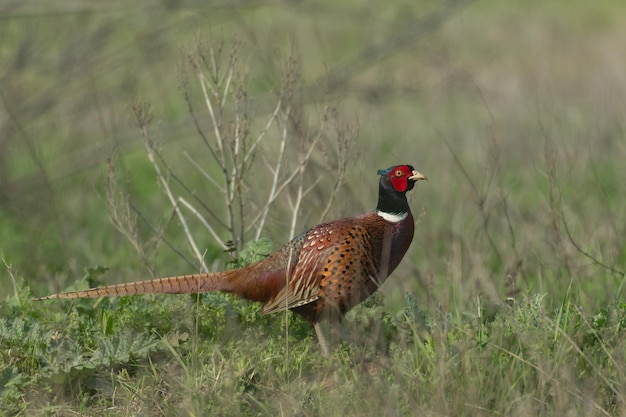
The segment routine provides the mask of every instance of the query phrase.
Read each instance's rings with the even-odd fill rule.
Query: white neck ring
[[[384,212],[377,210],[376,213],[385,220],[392,223],[397,223],[407,218],[408,214],[408,212],[402,213],[390,213]]]

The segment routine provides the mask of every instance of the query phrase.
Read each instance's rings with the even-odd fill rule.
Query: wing
[[[319,251],[303,249],[301,252],[293,269],[288,267],[287,270],[292,269],[292,275],[285,278],[289,281],[288,285],[283,286],[279,292],[262,307],[261,314],[267,314],[286,310],[313,302],[318,299],[319,282],[323,278],[319,272],[319,267],[320,259],[324,258],[329,249]]]
[[[339,223],[335,222],[318,226],[307,232],[303,237],[303,242],[293,268],[286,268],[292,271],[286,278],[289,282],[274,297],[265,304],[261,312],[265,314],[290,309],[311,303],[328,294],[338,297],[337,304],[341,304],[339,299],[350,296],[350,292],[360,291],[362,277],[377,276],[377,268],[367,254],[371,252],[369,235],[363,226],[352,221]]]

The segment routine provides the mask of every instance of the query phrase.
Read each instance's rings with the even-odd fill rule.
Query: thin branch
[[[187,151],[183,151],[183,154],[192,164],[203,176],[206,179],[217,188],[220,192],[225,194],[226,190],[222,187],[222,185],[217,182],[202,166],[191,157]]]
[[[208,148],[211,155],[215,161],[218,161],[218,157],[215,151],[209,141],[206,135],[201,127],[195,112],[194,108],[193,103],[189,94],[188,87],[188,82],[185,77],[183,81],[183,85],[181,88],[184,98],[187,104],[188,110],[192,118],[195,127],[197,132],[200,136],[204,145]],[[189,63],[193,66],[196,71],[200,71],[199,70],[198,66],[191,56],[188,59]]]
[[[315,138],[309,147],[307,151],[301,158],[300,162],[296,168],[278,188],[276,195],[279,195],[286,186],[298,175],[300,171],[308,162],[317,144],[321,138],[321,134]]]
[[[107,200],[110,210],[109,220],[116,230],[122,234],[131,244],[140,257],[143,263],[148,269],[151,275],[155,277],[155,272],[147,255],[143,245],[139,236],[139,231],[137,223],[137,217],[131,208],[129,196],[119,182],[113,160],[107,160],[108,176],[105,183],[105,191]]]
[[[257,138],[252,144],[250,148],[247,152],[244,157],[244,162],[247,162],[254,153],[255,150],[260,141],[264,138],[266,134],[274,122],[282,107],[282,101],[280,97],[275,108],[267,122],[265,127],[262,129]]]
[[[222,94],[222,97],[227,97],[231,83],[232,78],[233,74],[233,70],[232,66],[229,66],[229,69],[226,78],[226,85]],[[222,100],[220,107],[220,110],[223,111],[226,103],[226,100]]]
[[[198,265],[194,263],[191,259],[186,256],[184,252],[180,250],[170,241],[164,236],[162,230],[158,230],[142,212],[130,201],[129,203],[132,210],[142,221],[155,235],[159,236],[159,241],[161,241],[184,260],[187,264],[191,266],[194,270],[199,270]],[[172,210],[172,215],[171,217],[175,214]]]
[[[300,166],[298,178],[299,178],[297,190],[296,201],[294,205],[292,205],[292,216],[289,235],[290,241],[294,236],[297,223],[298,216],[303,195],[303,178],[304,166]]]
[[[344,182],[352,146],[354,140],[356,136],[355,131],[351,128],[343,127],[347,132],[344,134],[342,130],[337,126],[335,130],[337,137],[337,155],[338,157],[336,182],[330,194],[325,208],[320,216],[320,223],[324,220],[329,212],[335,197],[339,191]]]
[[[207,91],[207,81],[205,77],[202,73],[198,73],[198,75],[205,103],[206,106],[212,121],[214,135],[216,139],[216,143],[218,147],[219,155],[220,160],[223,161],[224,159],[223,141],[219,126],[216,116],[214,112],[212,103]],[[223,173],[227,174],[226,172]]]
[[[292,107],[288,107],[283,113],[283,123],[282,134],[279,152],[276,161],[275,169],[273,167],[273,179],[267,201],[262,211],[256,233],[255,238],[257,240],[259,239],[263,230],[270,207],[272,203],[280,192],[277,189],[280,172],[282,166],[288,135],[287,122]]]
[[[227,166],[227,162],[224,147],[224,139],[214,111],[212,102],[207,92],[207,81],[202,73],[198,73],[198,76],[201,86],[206,106],[210,115],[212,121],[214,133],[218,150],[218,162],[224,178],[225,200],[228,218],[227,222],[231,235],[231,239],[236,242],[237,238],[235,230],[235,216],[233,208],[234,194],[234,190],[232,184],[233,180],[229,174]]]
[[[220,237],[211,226],[194,207],[183,198],[179,196],[177,201],[188,209],[205,227],[218,244],[220,245],[223,250],[227,250],[228,246],[223,243]]]
[[[582,247],[575,239],[570,229],[564,213],[562,207],[562,202],[559,197],[559,209],[557,214],[560,218],[563,225],[563,228],[570,244],[581,254],[589,259],[595,264],[623,278],[626,276],[625,272],[607,264],[601,261],[596,257],[589,252],[582,248]]]
[[[147,155],[155,170],[159,181],[175,212],[180,222],[192,251],[198,260],[201,266],[201,271],[208,271],[208,270],[203,257],[197,246],[193,237],[190,232],[187,222],[179,208],[176,199],[173,195],[168,182],[163,175],[154,155],[153,149],[150,143],[146,126],[142,127],[142,134]]]
[[[183,188],[184,191],[191,195],[198,204],[207,211],[207,213],[211,216],[213,220],[221,226],[227,229],[227,225],[209,208],[207,204],[202,201],[197,195],[195,191],[189,188],[185,183],[171,168],[165,159],[157,149],[153,149],[154,152],[167,171],[167,176],[175,181],[179,185]]]
[[[499,263],[502,264],[503,258],[488,228],[490,213],[486,210],[485,205],[490,188],[492,182],[497,168],[494,166],[489,177],[485,191],[480,191],[475,183],[462,163],[456,152],[445,137],[441,136],[452,155],[455,162],[470,185],[474,193],[474,197],[481,216],[483,230],[490,247],[498,259]]]

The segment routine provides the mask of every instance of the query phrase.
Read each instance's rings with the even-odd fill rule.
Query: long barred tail
[[[139,294],[158,293],[180,294],[187,293],[197,293],[213,291],[230,291],[229,271],[223,272],[196,274],[163,278],[120,284],[99,287],[82,291],[66,292],[35,298],[34,301],[53,299],[86,298],[94,298],[112,296],[122,296]]]

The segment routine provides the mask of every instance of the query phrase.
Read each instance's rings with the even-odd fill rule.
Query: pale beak
[[[415,170],[412,171],[412,176],[411,176],[407,179],[416,181],[421,180],[428,180],[428,178],[423,174]]]

